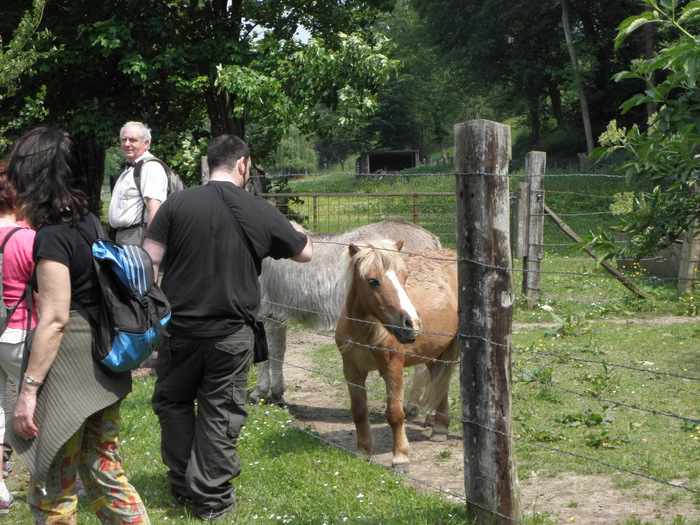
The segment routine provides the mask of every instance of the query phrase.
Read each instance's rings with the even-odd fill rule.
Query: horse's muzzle
[[[399,343],[404,344],[413,343],[422,332],[422,322],[420,317],[416,318],[406,314],[402,318],[402,323],[391,327],[393,333]]]

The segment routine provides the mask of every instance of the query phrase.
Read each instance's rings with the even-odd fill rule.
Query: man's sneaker
[[[12,462],[8,460],[9,461],[3,461],[2,467],[3,477],[3,478],[7,478],[9,474],[13,469],[13,465],[14,466]]]
[[[14,506],[16,502],[14,498],[10,492],[9,496],[9,500],[5,501],[6,500],[0,500],[0,515],[5,515],[9,513],[10,509]]]

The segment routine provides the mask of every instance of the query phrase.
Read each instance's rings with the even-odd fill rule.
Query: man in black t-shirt
[[[249,177],[250,161],[247,145],[237,137],[226,135],[214,139],[208,150],[210,180],[207,185],[189,188],[171,195],[159,210],[148,229],[143,246],[152,258],[156,273],[163,266],[162,287],[171,304],[172,318],[168,327],[172,337],[159,354],[153,406],[161,424],[161,454],[168,471],[171,493],[175,498],[193,500],[197,517],[206,521],[220,520],[230,512],[236,501],[234,487],[230,482],[241,470],[237,454],[237,438],[248,416],[245,404],[248,373],[252,358],[255,324],[260,302],[259,275],[263,257],[287,258],[300,262],[308,262],[314,253],[311,240],[302,227],[290,222],[274,207],[243,189]]]

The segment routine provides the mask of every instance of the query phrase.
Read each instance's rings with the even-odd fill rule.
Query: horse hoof
[[[393,469],[396,473],[404,475],[408,474],[409,470],[409,463],[405,462],[407,463],[400,463],[391,465]]]
[[[284,407],[286,404],[283,397],[269,397],[271,398],[265,400],[265,403],[271,405],[280,407]]]
[[[448,438],[447,432],[436,432],[434,431],[430,437],[430,441],[435,442],[446,442]]]
[[[264,400],[264,397],[260,394],[254,391],[248,397],[248,403],[251,404],[256,405],[260,403],[260,402]]]

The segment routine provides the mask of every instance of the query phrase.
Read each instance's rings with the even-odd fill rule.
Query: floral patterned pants
[[[119,402],[91,415],[79,430],[58,452],[49,470],[45,487],[41,487],[32,479],[27,499],[36,525],[77,525],[76,509],[78,500],[75,494],[76,474],[83,481],[90,504],[102,523],[109,525],[150,525],[149,517],[139,495],[125,476],[118,451],[120,421]]]

